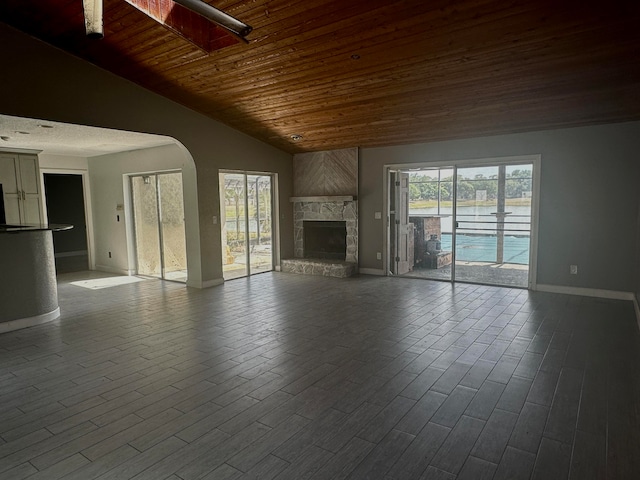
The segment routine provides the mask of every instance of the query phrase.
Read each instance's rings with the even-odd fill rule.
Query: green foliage
[[[430,177],[420,176],[414,173],[410,177],[409,190],[410,188],[410,200],[432,200],[437,202],[439,197],[441,201],[451,200],[452,197],[453,185],[451,178],[444,179],[440,182]]]
[[[228,243],[235,242],[244,242],[245,238],[244,232],[240,232],[239,237],[236,231],[228,231],[226,235]],[[266,240],[270,239],[270,234],[266,234],[266,232],[261,232],[260,236],[261,240]],[[250,239],[253,240],[257,239],[257,232],[250,232]]]
[[[244,250],[244,245],[246,241],[244,232],[241,231],[239,235],[234,231],[228,231],[226,234],[226,245],[233,251]],[[271,236],[270,232],[265,232],[261,231],[260,238],[260,244],[265,244],[263,245],[271,244]],[[249,237],[250,243],[254,246],[257,242],[257,232],[250,232]]]
[[[440,203],[452,201],[453,181],[451,176],[443,178],[439,181],[433,177],[415,172],[409,176],[409,190],[410,200],[415,203],[420,201]],[[488,179],[482,174],[477,174],[472,178],[458,177],[457,197],[458,201],[467,201],[476,200],[479,196],[476,192],[486,192],[482,196],[486,196],[486,201],[492,201],[496,199],[498,192],[498,180],[497,175],[491,175]],[[526,192],[531,192],[532,188],[531,170],[517,170],[506,174],[505,191],[506,199],[517,199],[524,198]]]

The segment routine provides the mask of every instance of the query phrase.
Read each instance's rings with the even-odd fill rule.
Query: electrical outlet
[[[570,274],[575,275],[578,273],[578,266],[576,265],[570,265]]]
[[[381,252],[377,252],[376,254],[377,260],[381,260],[382,259],[382,255]]]

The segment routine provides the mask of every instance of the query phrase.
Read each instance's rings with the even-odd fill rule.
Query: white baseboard
[[[535,289],[535,290],[543,292],[565,294],[599,298],[623,300],[633,301],[635,299],[635,295],[631,292],[614,291],[608,290],[583,288],[577,287],[572,287],[553,285],[538,284]]]
[[[65,252],[55,253],[55,258],[60,258],[76,256],[85,256],[89,255],[87,250],[82,250],[80,251],[73,251]]]
[[[383,269],[363,268],[359,268],[359,272],[360,274],[371,275],[384,276],[385,274]]]
[[[114,274],[130,276],[135,275],[135,272],[131,270],[123,269],[116,268],[104,265],[98,265],[98,263],[95,267],[95,270],[100,271],[107,273],[112,273]]]
[[[58,306],[56,309],[50,312],[31,317],[17,319],[5,322],[0,322],[0,333],[3,333],[46,323],[56,319],[60,316],[60,309]]]
[[[543,292],[565,294],[582,296],[609,299],[633,301],[635,313],[638,326],[640,330],[640,307],[636,295],[631,292],[627,292],[585,288],[548,285],[544,285],[538,284],[535,290]]]

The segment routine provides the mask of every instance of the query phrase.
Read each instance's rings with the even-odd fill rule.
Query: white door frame
[[[95,271],[95,248],[94,237],[93,216],[91,202],[91,194],[89,178],[89,174],[87,170],[70,169],[60,168],[44,168],[40,167],[40,188],[42,193],[41,198],[41,207],[43,222],[48,224],[48,213],[46,207],[46,194],[44,180],[44,174],[54,174],[77,175],[81,175],[82,177],[84,204],[87,244],[88,260],[88,268]]]
[[[162,217],[160,199],[159,176],[169,174],[180,174],[182,187],[183,209],[183,213],[186,208],[184,204],[184,175],[182,169],[169,169],[150,172],[125,174],[126,181],[128,184],[127,196],[125,200],[129,220],[127,234],[127,242],[129,251],[133,253],[133,263],[135,266],[134,275],[139,275],[137,243],[135,224],[133,185],[133,178],[136,177],[154,176],[156,184],[156,206],[158,213],[158,224],[159,246],[161,269],[161,274],[159,278],[163,280],[187,284],[189,273],[189,266],[187,261],[187,278],[184,282],[180,281],[172,280],[166,278],[164,243],[162,227]],[[186,248],[186,220],[185,221],[185,250]],[[186,214],[182,215],[186,218]]]
[[[280,222],[279,193],[278,174],[274,172],[247,170],[219,169],[218,174],[218,185],[221,174],[241,174],[245,176],[245,200],[247,197],[247,176],[251,175],[262,176],[267,176],[271,178],[271,199],[272,213],[271,217],[272,223],[271,227],[272,231],[272,263],[273,271],[281,271],[280,232]],[[248,272],[247,277],[251,276],[249,252],[249,248],[247,248],[247,266]],[[222,209],[226,207],[221,199],[220,204],[221,213],[219,218],[221,222],[223,218]],[[246,228],[248,228],[248,218],[245,218],[245,222]],[[245,208],[245,217],[248,215],[248,208]],[[222,232],[222,224],[219,226]],[[220,197],[223,192],[219,192]]]
[[[537,290],[538,229],[539,222],[540,181],[541,177],[541,154],[532,155],[525,155],[454,160],[430,162],[385,164],[383,168],[383,207],[386,217],[386,224],[383,235],[383,267],[384,275],[389,275],[390,267],[389,209],[390,205],[389,191],[390,171],[417,169],[442,168],[447,167],[454,168],[454,185],[456,184],[457,176],[456,172],[458,168],[477,166],[506,164],[510,165],[533,164],[532,181],[532,190],[533,198],[531,214],[531,245],[528,284],[528,289]],[[452,271],[452,282],[455,278]]]

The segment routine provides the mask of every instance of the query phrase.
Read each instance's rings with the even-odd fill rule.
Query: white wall
[[[195,166],[191,157],[183,146],[176,144],[92,157],[44,154],[39,155],[41,173],[49,172],[83,174],[85,178],[85,186],[87,193],[88,240],[92,268],[108,272],[123,274],[134,274],[136,267],[135,251],[132,247],[133,233],[130,222],[128,205],[129,197],[128,175],[171,170],[181,170],[183,176],[187,257],[189,276],[188,285],[199,287],[198,280],[200,276],[199,238],[197,226],[198,213]],[[118,205],[124,205],[124,210],[116,210]]]
[[[60,155],[40,153],[38,156],[40,169],[53,169],[73,171],[88,171],[88,159],[85,157],[65,155]]]
[[[360,154],[360,182],[359,195],[360,227],[360,268],[382,269],[382,262],[376,259],[376,252],[383,252],[384,220],[374,220],[374,212],[383,210],[383,165],[400,163],[420,163],[541,154],[541,183],[538,264],[538,284],[626,292],[636,292],[635,269],[639,199],[640,143],[640,122],[625,123],[432,143],[380,148],[362,148]],[[569,275],[569,264],[578,264],[579,275]]]
[[[200,277],[198,233],[197,226],[198,214],[197,193],[194,187],[196,183],[194,164],[184,150],[177,144],[146,149],[92,157],[88,159],[90,181],[92,186],[92,200],[95,240],[96,269],[118,273],[135,273],[135,258],[133,249],[129,248],[127,239],[132,237],[131,229],[127,232],[130,211],[126,207],[129,200],[128,175],[168,170],[181,170],[183,177],[186,232],[187,242],[187,258],[190,280],[187,284],[198,286],[196,279]],[[117,205],[122,205],[125,210],[117,210]]]

